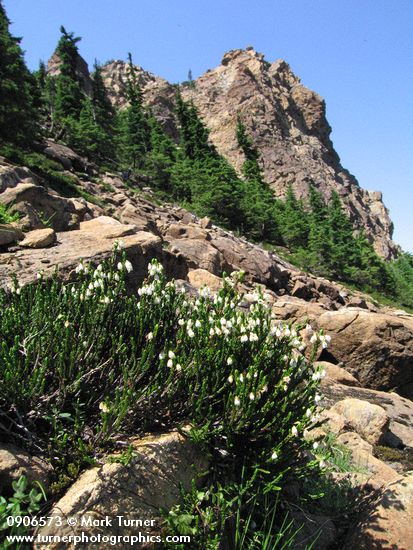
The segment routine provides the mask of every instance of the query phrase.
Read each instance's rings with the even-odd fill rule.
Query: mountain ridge
[[[325,199],[329,200],[333,191],[337,191],[356,227],[364,229],[374,245],[376,252],[385,259],[390,259],[397,254],[398,246],[392,241],[393,225],[380,191],[369,191],[362,188],[356,178],[344,168],[330,138],[331,128],[326,118],[325,103],[321,96],[303,85],[286,61],[279,59],[272,63],[265,60],[264,55],[250,47],[226,52],[219,67],[208,70],[196,80],[181,84],[179,88],[184,99],[194,103],[210,132],[210,140],[217,149],[239,172],[244,159],[236,140],[236,121],[241,118],[261,155],[261,164],[265,179],[277,197],[284,197],[290,184],[299,198],[308,197],[309,185],[314,185],[322,194]],[[166,130],[175,140],[178,135],[174,107],[177,86],[171,84],[166,80],[136,66],[136,75],[143,94],[144,103],[151,108]],[[118,59],[102,66],[102,73],[109,98],[114,106],[122,108],[127,105],[126,92],[128,64]]]

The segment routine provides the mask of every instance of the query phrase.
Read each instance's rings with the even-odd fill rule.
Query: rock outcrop
[[[156,542],[161,532],[162,519],[159,512],[161,508],[167,510],[179,502],[180,487],[190,491],[192,482],[207,466],[207,461],[184,437],[175,432],[155,437],[149,437],[132,442],[133,453],[128,463],[116,462],[116,456],[102,466],[87,470],[55,505],[48,515],[72,519],[59,527],[53,524],[40,528],[38,535],[85,535],[90,537],[100,534],[104,536],[127,536],[134,537],[134,544],[141,548],[157,548]],[[60,549],[75,548],[99,548],[107,547],[100,542],[70,544],[58,542],[38,545],[34,548]]]
[[[89,71],[88,65],[84,59],[79,55],[77,58],[76,69],[76,73],[78,77],[82,84],[83,88],[88,95],[92,95],[92,82]],[[55,52],[49,60],[47,66],[47,73],[52,76],[56,76],[60,71],[61,60],[57,52]]]
[[[374,241],[377,250],[383,257],[389,257],[395,246],[390,242],[393,227],[380,193],[366,191],[359,187],[357,180],[343,168],[330,140],[331,129],[326,119],[324,100],[316,93],[304,87],[285,61],[279,60],[270,65],[261,54],[250,48],[245,50],[233,50],[224,55],[221,65],[203,75],[197,80],[194,88],[189,88],[183,93],[184,98],[193,100],[211,132],[211,139],[221,153],[239,169],[244,159],[237,146],[235,131],[238,115],[242,119],[260,152],[265,178],[277,196],[283,196],[290,184],[300,198],[308,194],[309,184],[313,183],[328,200],[333,190],[337,191],[358,227],[364,227]]]
[[[284,196],[288,187],[292,186],[299,197],[307,197],[310,184],[314,185],[328,201],[333,191],[338,193],[357,227],[365,229],[379,254],[385,258],[391,258],[398,249],[392,240],[393,226],[380,192],[366,190],[360,187],[355,177],[343,167],[330,139],[331,128],[326,118],[325,102],[317,93],[305,87],[283,59],[269,64],[262,54],[249,47],[226,52],[218,68],[209,70],[190,85],[181,85],[180,90],[185,100],[193,101],[210,131],[210,137],[217,150],[229,160],[238,171],[241,167],[244,159],[236,140],[236,119],[241,118],[260,153],[265,178],[277,197]],[[174,112],[176,88],[164,79],[145,70],[139,66],[135,66],[135,74],[142,91],[145,104],[150,107],[167,132],[177,140],[178,134]],[[127,91],[128,63],[116,59],[102,66],[102,75],[112,104],[120,109],[127,105]],[[87,64],[83,58],[78,56],[77,72],[86,93],[92,95],[92,81]],[[52,76],[59,74],[60,58],[55,52],[48,62],[47,71]],[[49,143],[48,152],[52,158],[62,157],[58,149]]]
[[[22,284],[36,281],[38,272],[50,278],[58,265],[61,279],[72,280],[80,258],[96,265],[111,255],[114,244],[119,241],[134,268],[128,279],[131,291],[146,277],[148,263],[153,257],[161,261],[168,277],[174,277],[185,291],[194,295],[206,284],[214,293],[221,287],[223,272],[244,270],[245,307],[257,301],[256,286],[260,286],[275,318],[286,322],[301,321],[332,335],[331,347],[319,350],[317,366],[327,371],[321,386],[324,407],[323,422],[309,437],[332,432],[340,444],[350,451],[354,470],[349,477],[358,490],[372,489],[378,493],[377,501],[368,507],[368,514],[350,534],[356,542],[350,547],[371,548],[408,548],[409,527],[406,515],[411,512],[411,481],[406,472],[412,465],[413,438],[413,316],[372,302],[368,296],[350,290],[339,284],[301,272],[278,256],[242,239],[179,207],[152,203],[139,189],[132,190],[117,176],[109,173],[92,178],[70,172],[77,190],[88,193],[90,200],[98,199],[99,207],[81,198],[66,198],[51,190],[43,180],[25,169],[0,160],[0,202],[20,213],[20,220],[6,227],[6,232],[14,228],[13,239],[3,243],[0,253],[0,285],[7,288],[14,273]],[[148,503],[156,508],[159,503],[156,496],[146,494],[141,481],[153,479],[162,495],[161,505],[165,506],[164,493],[174,501],[177,494],[173,481],[185,483],[190,479],[192,458],[183,439],[176,435],[163,435],[157,442],[145,440],[133,442],[137,456],[128,465],[107,462],[84,473],[54,507],[70,517],[82,515],[94,518],[138,510],[140,516],[149,518]],[[7,485],[22,473],[47,480],[47,472],[41,472],[42,463],[23,453],[8,449],[0,449],[0,483]],[[320,548],[327,548],[338,534],[330,517],[311,518],[311,533],[303,528],[304,540],[321,527],[324,542],[319,541]],[[83,161],[69,151],[49,145],[55,160],[65,166]],[[166,454],[170,473],[167,482],[163,477]],[[43,228],[46,216],[53,228]],[[115,533],[104,526],[101,533]],[[31,463],[36,468],[33,475],[28,467]],[[42,534],[54,534],[49,530],[42,530]],[[391,529],[385,536],[382,529]],[[394,457],[406,457],[405,462]]]
[[[52,468],[49,464],[37,457],[31,455],[18,449],[11,445],[0,443],[0,495],[4,496],[12,494],[12,483],[18,481],[21,476],[25,476],[30,484],[37,480],[47,492],[52,474]]]
[[[283,197],[291,184],[299,197],[306,197],[311,183],[329,200],[333,191],[337,191],[352,219],[358,227],[365,229],[379,254],[388,259],[397,250],[391,239],[393,226],[379,191],[372,192],[362,189],[355,178],[343,167],[330,139],[331,129],[326,119],[324,99],[304,86],[285,61],[279,60],[271,64],[265,60],[264,56],[250,48],[244,50],[233,50],[224,55],[221,65],[198,78],[191,86],[180,86],[184,99],[193,101],[210,131],[210,138],[219,151],[239,170],[244,160],[236,141],[236,130],[237,118],[241,118],[260,153],[265,178],[278,197]],[[176,122],[173,113],[175,90],[168,82],[145,71],[140,67],[136,67],[137,77],[143,91],[144,101],[149,105],[171,135],[177,137]],[[121,61],[115,61],[103,67],[102,73],[113,105],[123,107],[126,103],[126,86],[127,64]]]
[[[24,240],[18,249],[1,254],[0,283],[6,286],[13,272],[18,272],[22,283],[34,280],[37,272],[52,273],[55,265],[59,265],[63,276],[70,276],[80,257],[97,262],[110,255],[115,240],[122,238],[127,252],[136,266],[135,276],[138,283],[145,276],[146,262],[155,256],[165,265],[168,275],[180,279],[188,279],[199,287],[201,283],[187,273],[203,269],[211,277],[237,270],[246,271],[246,285],[261,284],[277,318],[287,321],[309,320],[315,328],[322,329],[333,336],[331,346],[318,357],[336,364],[343,363],[349,372],[356,375],[362,385],[378,390],[395,390],[407,397],[413,396],[413,317],[407,313],[378,307],[360,293],[351,293],[343,286],[324,279],[302,273],[275,254],[200,219],[180,207],[155,205],[142,196],[131,191],[117,176],[108,173],[96,182],[81,180],[71,172],[78,188],[99,198],[99,207],[80,198],[65,198],[46,187],[46,183],[24,169],[1,162],[0,175],[5,174],[0,201],[21,215],[19,224],[23,230],[44,229],[44,220],[48,220],[58,236],[53,246],[36,250],[25,249]],[[17,227],[10,244],[14,245],[23,238]]]
[[[353,533],[344,550],[352,550],[356,548],[367,550],[410,550],[413,546],[413,473],[388,485],[385,491],[377,498],[375,503],[368,509],[358,525],[354,529]]]
[[[161,123],[163,127],[174,139],[178,139],[178,135],[174,113],[174,106],[176,89],[164,79],[149,72],[138,66],[134,66],[137,82],[141,88],[143,96],[144,103],[151,108],[153,113]],[[118,108],[123,108],[128,104],[126,95],[127,87],[128,64],[119,60],[108,63],[102,67],[102,77],[108,92],[108,96],[114,106]]]

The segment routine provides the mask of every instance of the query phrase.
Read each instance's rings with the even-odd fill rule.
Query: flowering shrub
[[[313,334],[310,327],[293,327],[276,321],[259,291],[255,292],[248,308],[237,288],[239,273],[225,278],[222,289],[213,297],[206,287],[194,298],[189,298],[164,276],[162,265],[154,261],[148,266],[148,277],[133,296],[126,292],[125,280],[133,266],[116,250],[112,259],[95,267],[80,261],[75,282],[61,283],[56,276],[49,282],[40,275],[37,284],[22,286],[14,279],[9,292],[0,291],[0,329],[2,336],[0,351],[0,438],[15,440],[47,455],[60,475],[75,476],[83,465],[129,435],[164,430],[174,426],[188,426],[193,439],[201,442],[224,467],[235,472],[238,467],[260,467],[263,475],[276,487],[289,470],[302,459],[305,443],[302,433],[317,421],[318,394],[317,389],[322,372],[316,370],[304,356],[306,341],[312,347],[329,343],[327,336]]]

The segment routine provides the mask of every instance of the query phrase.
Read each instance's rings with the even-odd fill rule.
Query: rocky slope
[[[220,65],[213,70],[209,70],[191,85],[180,86],[185,100],[193,100],[210,131],[211,140],[217,148],[238,170],[243,162],[242,154],[237,146],[235,134],[237,117],[241,117],[260,152],[265,177],[277,196],[282,197],[291,184],[299,197],[308,195],[309,184],[313,183],[328,200],[333,190],[337,191],[345,204],[350,215],[357,225],[365,229],[370,236],[378,253],[385,258],[390,258],[396,249],[392,239],[393,226],[380,192],[363,190],[355,178],[343,167],[330,139],[331,129],[326,119],[324,100],[316,93],[304,87],[285,61],[279,60],[271,64],[266,61],[263,55],[250,48],[244,50],[234,50],[225,54]],[[176,89],[165,81],[137,67],[137,72],[146,103],[151,106],[173,136],[177,135],[173,110],[173,101]],[[113,104],[122,108],[126,103],[127,63],[116,61],[103,67],[103,76]]]
[[[95,264],[110,255],[115,240],[122,239],[124,248],[134,268],[129,282],[132,288],[146,276],[148,262],[155,257],[162,262],[169,276],[178,279],[187,292],[194,294],[206,283],[213,291],[220,287],[222,272],[242,269],[246,271],[245,306],[255,300],[254,288],[257,283],[262,285],[265,297],[279,320],[306,320],[316,329],[322,328],[332,336],[331,348],[320,351],[318,360],[323,362],[327,375],[323,382],[325,424],[318,433],[309,434],[313,439],[330,430],[351,451],[353,463],[360,471],[351,475],[353,485],[361,491],[374,491],[375,499],[367,501],[359,523],[349,535],[345,548],[411,548],[411,511],[413,507],[413,483],[407,472],[412,467],[413,441],[413,316],[401,311],[379,307],[366,296],[329,281],[302,273],[276,255],[212,225],[208,219],[199,219],[183,209],[172,205],[157,205],[151,199],[150,191],[129,187],[114,174],[99,175],[82,159],[65,147],[49,142],[45,150],[50,158],[58,159],[63,168],[82,166],[82,173],[66,170],[93,202],[80,197],[66,198],[47,187],[47,183],[24,167],[17,167],[0,158],[0,202],[21,215],[19,224],[0,226],[0,284],[6,288],[15,272],[22,284],[35,281],[38,271],[49,277],[58,264],[61,278],[72,279],[80,257]],[[178,443],[173,464],[169,459],[169,450],[161,453],[161,464],[142,466],[141,458],[127,467],[105,465],[85,472],[56,506],[71,514],[99,516],[114,509],[127,512],[140,506],[146,491],[141,482],[151,475],[151,468],[164,469],[168,478],[182,480],[182,465],[186,463],[187,447]],[[47,480],[48,472],[38,461],[9,446],[0,447],[0,485],[7,485],[24,471]],[[317,547],[326,549],[340,536],[331,518],[314,518],[310,522],[313,528],[327,525]],[[108,475],[115,469],[121,481],[110,501],[106,502]],[[155,441],[153,447],[172,444],[177,438]],[[378,455],[378,449],[385,449],[393,458]],[[154,449],[153,460],[159,461]],[[177,496],[171,493],[171,503]],[[76,497],[85,494],[85,500]]]
[[[210,138],[220,153],[224,156],[239,170],[243,162],[243,156],[237,144],[235,134],[237,118],[241,118],[260,152],[265,178],[278,197],[284,196],[288,186],[292,185],[298,197],[307,196],[310,183],[314,184],[327,200],[333,191],[337,191],[356,225],[366,230],[379,254],[386,259],[391,258],[398,249],[392,240],[393,225],[382,199],[382,194],[377,191],[368,191],[360,187],[355,177],[343,167],[330,139],[331,128],[326,118],[324,100],[317,94],[304,86],[285,61],[278,60],[271,64],[265,60],[264,56],[250,47],[244,50],[233,50],[224,55],[220,66],[207,72],[192,83],[180,87],[184,99],[193,101],[210,131]],[[150,106],[169,134],[177,139],[178,135],[174,113],[174,100],[177,88],[165,80],[146,71],[141,66],[135,66],[137,80],[142,89],[145,104]],[[112,104],[123,109],[127,104],[126,94],[128,67],[127,63],[117,60],[106,64],[101,71]],[[77,70],[86,92],[90,95],[92,86],[88,66],[79,55]],[[48,74],[55,75],[59,72],[59,59],[55,53],[48,62]]]

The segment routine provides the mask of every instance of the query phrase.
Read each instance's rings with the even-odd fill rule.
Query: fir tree
[[[35,72],[35,77],[37,81],[40,91],[43,92],[46,86],[47,74],[47,72],[45,64],[43,60],[40,60],[39,64],[39,68],[37,72]]]
[[[67,136],[68,144],[75,149],[78,153],[96,161],[102,160],[102,152],[106,150],[107,144],[107,136],[101,126],[97,123],[91,98],[86,97],[83,101],[82,109],[78,121],[71,117],[66,118]]]
[[[309,220],[309,216],[302,201],[297,199],[291,185],[287,188],[287,192],[284,201],[277,201],[276,216],[280,230],[282,234],[282,238],[284,242],[289,248],[294,249],[301,248],[306,249],[308,244],[309,231],[310,227]]]
[[[185,157],[182,151],[178,151],[176,161],[171,168],[170,176],[171,194],[173,198],[184,204],[190,204],[192,200],[192,189],[196,190],[199,179],[199,170],[191,159]]]
[[[349,217],[344,211],[337,192],[333,191],[328,209],[328,218],[329,234],[331,241],[331,245],[329,267],[334,277],[341,279],[345,279],[348,273],[350,266],[354,265],[356,252],[355,241],[353,234],[354,228]]]
[[[387,268],[383,260],[377,254],[368,239],[364,231],[359,231],[355,238],[355,261],[351,267],[350,274],[346,279],[353,282],[363,289],[377,291],[382,291],[390,294],[394,294],[395,281],[393,275]]]
[[[115,143],[114,143],[116,127],[116,112],[109,99],[106,88],[103,81],[101,67],[95,60],[94,67],[94,71],[92,81],[92,102],[94,122],[99,127],[101,140],[99,146],[98,155],[102,160],[109,159],[114,159],[115,155]]]
[[[39,130],[38,124],[39,114],[38,109],[40,102],[35,78],[31,74],[26,66],[20,44],[20,39],[12,36],[9,30],[9,22],[4,8],[0,1],[0,142],[10,142],[21,145],[28,145],[37,137]]]
[[[267,184],[265,183],[261,169],[259,165],[259,154],[251,138],[247,135],[245,126],[238,117],[236,135],[238,144],[244,154],[245,160],[242,167],[242,171],[244,178],[242,193],[241,206],[243,213],[241,225],[244,233],[251,238],[255,240],[265,240],[279,243],[281,239],[275,215],[275,200],[272,192]]]
[[[245,160],[243,164],[242,170],[244,177],[248,180],[254,180],[260,183],[264,184],[263,179],[262,172],[259,165],[259,154],[257,149],[254,145],[252,140],[246,132],[246,129],[239,116],[237,120],[236,134],[238,145],[241,149],[245,157]]]
[[[328,274],[331,257],[331,238],[328,220],[328,208],[320,192],[317,191],[313,185],[310,185],[309,194],[309,204],[310,208],[309,225],[308,248],[309,257],[311,257],[310,263],[315,272],[321,274]]]
[[[120,134],[120,157],[123,164],[134,169],[142,169],[145,164],[145,159],[146,155],[150,149],[150,144],[151,134],[147,118],[142,101],[142,93],[138,83],[135,69],[130,52],[128,55],[129,65],[127,87],[127,96],[129,104],[128,108],[120,114],[119,118]]]
[[[178,92],[176,98],[176,112],[179,124],[180,146],[183,150],[186,157],[192,160],[203,160],[209,157],[217,158],[218,156],[214,147],[209,142],[209,132],[207,128],[200,118],[194,105],[184,102],[180,93]]]
[[[225,227],[232,228],[239,227],[240,221],[242,217],[241,202],[241,187],[240,182],[234,170],[225,159],[221,158],[210,157],[203,160],[199,160],[192,163],[195,170],[193,181],[191,186],[192,204],[195,210],[199,215],[211,217],[219,224]]]
[[[395,260],[389,263],[387,267],[395,283],[393,293],[404,307],[408,307],[413,308],[413,256],[408,253],[403,253]]]
[[[149,117],[150,137],[150,151],[147,156],[146,163],[147,172],[153,185],[160,190],[171,192],[171,183],[172,169],[176,161],[177,153],[177,149],[175,144],[171,138],[166,134],[161,125],[151,113]]]
[[[78,37],[74,37],[74,33],[68,33],[62,25],[60,31],[62,35],[58,43],[56,51],[60,61],[59,72],[56,81],[55,111],[58,119],[64,125],[67,118],[78,120],[83,107],[84,95],[82,90],[81,81],[78,75],[77,66],[79,54],[77,44],[81,39]]]
[[[100,66],[95,59],[94,70],[92,77],[92,102],[96,121],[108,134],[113,133],[113,129],[116,115],[115,110],[110,101],[107,92],[103,79],[101,66]]]
[[[53,135],[56,121],[55,111],[56,87],[56,79],[53,77],[47,74],[47,70],[44,62],[40,61],[38,70],[34,74],[37,81],[41,99],[41,106],[40,110],[41,114],[41,124],[46,130],[48,134]]]

